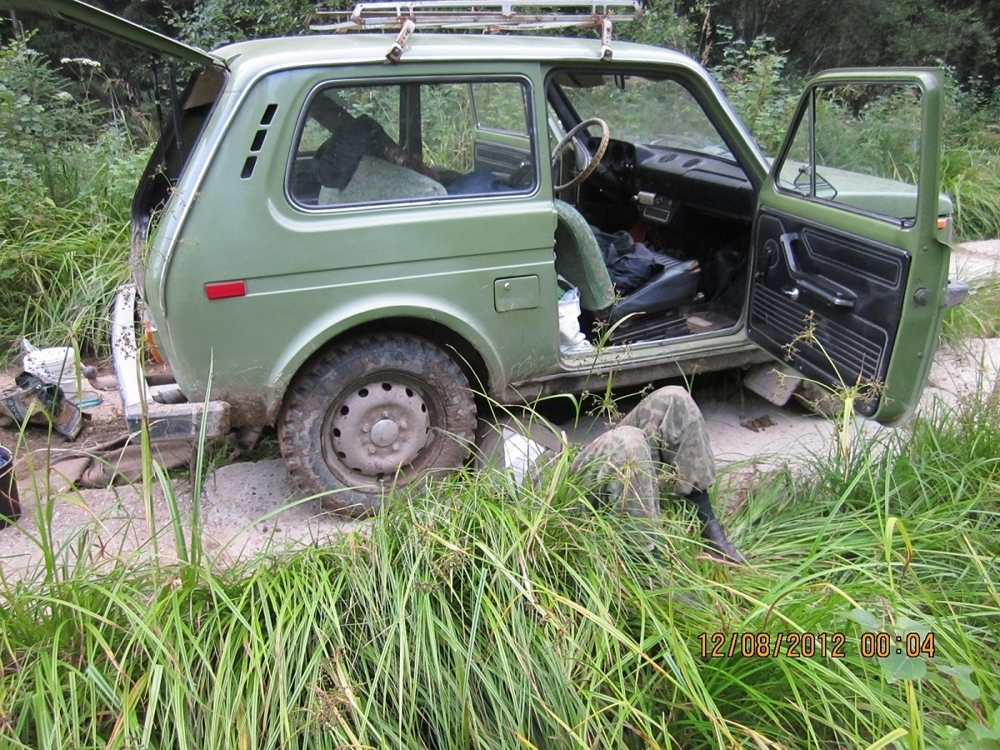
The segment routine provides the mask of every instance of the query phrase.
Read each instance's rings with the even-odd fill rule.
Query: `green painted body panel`
[[[188,172],[205,163],[204,179],[188,190],[182,183],[174,202],[186,193],[197,195],[192,211],[168,210],[177,221],[164,220],[154,241],[144,290],[157,319],[163,351],[189,398],[204,398],[210,361],[214,363],[213,396],[270,420],[290,379],[312,353],[351,329],[387,318],[426,321],[451,330],[474,347],[486,364],[489,383],[503,383],[549,373],[558,365],[557,292],[552,253],[555,214],[542,189],[528,196],[474,198],[415,204],[309,210],[295,206],[285,195],[285,171],[298,120],[293,117],[277,118],[267,131],[251,177],[241,176],[263,112],[271,104],[297,113],[314,87],[332,78],[339,81],[370,79],[369,68],[306,68],[270,74],[255,84],[223,133],[207,133],[201,140],[220,144],[213,155],[193,159]],[[539,304],[498,311],[493,288],[497,277],[535,276]],[[248,294],[238,298],[210,301],[204,293],[205,282],[245,279]],[[525,73],[525,66],[465,65],[465,75]],[[424,79],[450,71],[450,66],[420,65],[407,67],[404,73]]]
[[[763,205],[826,223],[867,238],[907,249],[913,257],[905,314],[878,419],[895,419],[913,404],[925,378],[936,341],[949,251],[925,220],[905,232],[887,222],[780,193],[768,178],[768,162],[711,77],[691,59],[673,51],[615,42],[613,63],[599,63],[600,45],[597,40],[414,34],[400,63],[391,66],[384,58],[395,36],[362,34],[265,40],[229,45],[213,52],[230,70],[228,81],[148,242],[143,298],[160,347],[188,399],[202,400],[213,369],[212,398],[233,403],[235,424],[264,424],[274,420],[288,384],[309,357],[332,342],[361,330],[414,330],[454,347],[495,398],[601,385],[612,372],[621,385],[685,371],[750,362],[761,354],[745,335],[743,314],[725,334],[692,336],[611,347],[587,356],[560,355],[553,239],[556,223],[548,150],[545,84],[550,71],[599,66],[609,73],[628,68],[671,75],[692,92],[734,156]],[[403,204],[307,208],[288,196],[289,164],[305,103],[326,82],[421,81],[458,77],[518,79],[529,85],[539,164],[536,189],[529,194],[423,200]],[[920,194],[921,212],[937,214],[938,153],[925,150],[924,176],[934,195]],[[246,296],[209,301],[205,283],[243,279]],[[933,300],[922,307],[912,303],[913,291],[927,287]],[[938,107],[939,90],[925,80],[929,107]],[[517,147],[524,138],[498,136],[490,142]],[[276,107],[277,116],[262,126],[267,107]]]

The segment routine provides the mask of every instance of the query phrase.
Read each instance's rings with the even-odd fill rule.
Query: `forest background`
[[[130,201],[141,169],[167,109],[171,71],[144,52],[38,13],[8,11],[0,20],[0,284],[0,360],[15,357],[21,336],[30,335],[49,345],[71,343],[85,353],[103,357],[107,352],[106,313],[115,289],[127,278],[126,251]],[[678,49],[700,59],[711,70],[767,153],[777,152],[805,77],[821,69],[848,66],[935,65],[947,68],[949,86],[942,187],[956,202],[955,227],[960,240],[1000,236],[1000,30],[1000,4],[987,0],[850,0],[802,2],[791,0],[719,0],[713,3],[658,0],[649,4],[641,24],[619,24],[615,36]],[[304,0],[105,0],[93,3],[143,25],[208,49],[245,38],[304,33],[302,20],[314,4]],[[187,71],[172,71],[181,86]]]

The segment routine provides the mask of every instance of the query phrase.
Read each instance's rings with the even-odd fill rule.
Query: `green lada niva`
[[[344,17],[316,13],[313,35],[242,42],[207,52],[164,38],[73,0],[47,0],[49,10],[197,64],[134,196],[132,252],[135,285],[120,292],[114,318],[115,361],[127,417],[134,428],[147,418],[152,438],[167,439],[275,426],[289,472],[304,492],[332,492],[326,506],[357,514],[376,509],[387,487],[451,470],[467,461],[483,406],[605,386],[640,384],[685,373],[777,361],[817,383],[860,387],[859,411],[884,423],[901,419],[913,408],[927,376],[947,295],[951,202],[939,194],[942,90],[941,73],[922,69],[838,70],[811,79],[778,155],[766,158],[707,70],[675,50],[611,41],[610,26],[622,12],[641,13],[639,4],[618,1],[592,6],[581,22],[601,29],[601,38],[433,33],[434,28],[543,26],[547,5],[520,16],[509,2],[460,11],[454,3],[366,4]],[[151,385],[143,376],[136,332],[144,327],[150,356],[168,363],[174,383]]]

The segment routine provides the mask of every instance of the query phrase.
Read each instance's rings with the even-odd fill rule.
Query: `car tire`
[[[281,451],[292,479],[306,494],[324,494],[323,509],[354,517],[365,517],[377,511],[388,489],[443,476],[461,466],[469,455],[476,427],[476,405],[468,380],[452,356],[423,338],[400,334],[379,334],[336,345],[319,354],[300,371],[290,387],[277,425]]]

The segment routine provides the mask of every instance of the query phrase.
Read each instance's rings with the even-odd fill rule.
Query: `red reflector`
[[[205,289],[206,295],[209,300],[214,300],[235,297],[246,296],[246,283],[242,280],[237,281],[213,282],[205,284]]]

